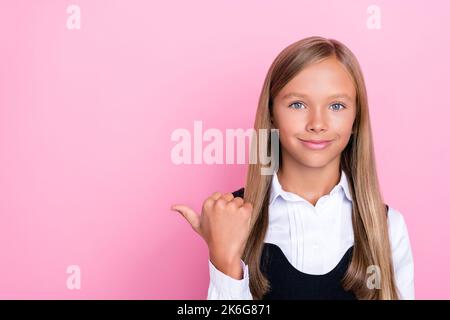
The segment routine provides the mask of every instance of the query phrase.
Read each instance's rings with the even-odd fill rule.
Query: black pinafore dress
[[[270,284],[270,288],[267,293],[263,296],[262,300],[342,300],[357,299],[353,292],[344,290],[341,283],[343,278],[352,259],[353,246],[349,248],[335,267],[329,272],[325,274],[319,275],[308,274],[300,271],[293,266],[286,257],[280,247],[271,243],[264,243],[260,264],[261,271],[267,278]],[[244,187],[232,193],[236,197],[243,197],[244,191]],[[386,205],[386,213],[389,207]]]

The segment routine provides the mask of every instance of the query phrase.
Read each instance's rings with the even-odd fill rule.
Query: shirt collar
[[[271,188],[270,192],[269,205],[271,205],[276,198],[280,196],[286,200],[291,201],[306,201],[301,197],[294,193],[283,190],[279,182],[278,178],[277,173],[274,173],[272,177]],[[350,192],[348,183],[348,179],[344,171],[341,168],[341,174],[339,183],[331,190],[330,195],[334,194],[340,190],[343,190],[346,197],[349,201],[353,201]]]

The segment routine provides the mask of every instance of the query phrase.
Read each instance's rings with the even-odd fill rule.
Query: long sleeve
[[[249,284],[249,277],[248,266],[241,259],[241,265],[243,269],[243,279],[239,280],[232,278],[227,275],[216,269],[212,262],[208,259],[209,266],[210,280],[207,300],[252,300],[253,298],[250,291]]]
[[[395,278],[397,287],[400,295],[399,299],[410,300],[415,299],[414,286],[414,268],[413,257],[407,227],[404,219],[401,213],[389,207],[389,214],[388,212],[389,233],[391,244],[392,255]]]

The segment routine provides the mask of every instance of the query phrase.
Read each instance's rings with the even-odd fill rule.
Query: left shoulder
[[[397,246],[404,240],[408,239],[408,233],[406,223],[403,214],[399,211],[391,206],[389,206],[387,215],[388,217],[388,227],[389,235],[393,249]]]
[[[394,208],[389,207],[388,214],[388,229],[392,253],[392,258],[395,277],[400,299],[414,299],[415,295],[414,290],[414,264],[412,250],[407,227],[403,214]]]

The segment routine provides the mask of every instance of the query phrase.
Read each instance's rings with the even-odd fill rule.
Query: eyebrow
[[[308,98],[308,95],[306,94],[305,94],[293,92],[285,94],[282,98],[282,100],[292,97],[307,98]],[[342,93],[337,93],[339,94],[334,94],[329,96],[328,98],[330,99],[343,98],[348,100],[349,101],[353,101],[353,97],[352,99],[348,94]]]

